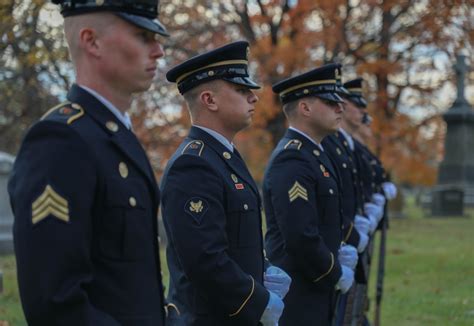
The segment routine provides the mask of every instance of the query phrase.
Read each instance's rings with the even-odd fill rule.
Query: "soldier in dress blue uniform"
[[[358,175],[360,176],[359,191],[362,195],[362,213],[355,218],[355,227],[359,232],[367,234],[371,239],[383,215],[385,207],[385,197],[382,192],[382,183],[377,178],[378,174],[382,175],[384,172],[377,172],[377,170],[383,171],[382,165],[376,166],[376,162],[380,162],[370,151],[367,147],[358,140],[358,135],[363,128],[366,128],[365,123],[369,122],[368,116],[365,111],[367,103],[362,94],[362,85],[363,81],[360,77],[347,82],[344,85],[348,92],[345,96],[346,102],[345,106],[346,110],[343,122],[343,129],[340,130],[342,135],[340,138],[344,140],[344,145],[347,150],[354,157],[357,164]],[[366,308],[367,286],[369,266],[373,249],[373,242],[369,241],[368,249],[361,258],[362,275],[356,278],[356,285],[353,290],[354,302],[351,315],[353,320],[358,323],[362,323],[365,318],[364,313]]]
[[[337,131],[342,115],[342,99],[336,92],[336,64],[330,64],[282,81],[273,86],[273,91],[279,95],[283,105],[283,110],[289,122],[289,128],[272,154],[264,178],[264,201],[267,224],[266,245],[267,256],[271,263],[287,271],[292,279],[290,290],[285,299],[285,308],[279,325],[330,325],[335,304],[336,289],[346,292],[352,284],[354,275],[353,270],[357,260],[357,253],[347,247],[341,247],[343,236],[341,230],[343,221],[340,199],[340,181],[336,168],[321,145],[322,138]]]
[[[363,263],[366,259],[365,250],[369,241],[369,237],[367,233],[355,227],[355,222],[362,218],[366,225],[369,221],[363,215],[363,205],[360,188],[355,155],[345,145],[347,142],[344,137],[344,130],[341,127],[337,132],[329,135],[323,139],[322,145],[333,162],[341,179],[341,201],[343,216],[343,242],[356,248],[359,254],[365,253],[359,257],[355,276],[355,280],[360,283],[366,283],[366,278],[367,272]],[[351,308],[353,287],[350,292],[340,296],[336,314],[336,325],[342,325],[347,314],[347,310]],[[336,85],[338,93],[345,99],[351,93],[342,85],[341,76],[341,65],[337,65]]]
[[[20,296],[28,325],[111,325],[149,326],[164,325],[165,314],[157,235],[157,211],[159,203],[159,193],[154,174],[144,151],[131,129],[130,120],[125,112],[129,108],[133,93],[147,91],[153,79],[157,59],[164,55],[156,34],[167,35],[166,31],[156,18],[158,1],[105,1],[57,1],[65,18],[65,33],[76,72],[76,83],[67,94],[67,101],[50,110],[27,133],[14,166],[8,188],[15,217],[13,230]]]
[[[261,217],[261,201],[258,189],[242,158],[232,142],[236,133],[250,125],[258,99],[253,90],[260,87],[249,78],[248,69],[249,46],[247,42],[239,41],[189,59],[170,70],[167,74],[168,81],[177,83],[178,90],[185,98],[193,124],[189,134],[169,161],[162,180],[162,212],[168,238],[167,259],[170,272],[169,301],[179,310],[179,315],[170,316],[168,320],[170,325],[220,326],[225,325],[276,325],[283,309],[282,299],[288,290],[290,279],[285,272],[274,266],[266,267],[264,256]]]

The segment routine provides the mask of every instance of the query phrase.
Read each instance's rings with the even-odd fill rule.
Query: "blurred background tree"
[[[194,55],[234,40],[245,39],[251,43],[251,70],[263,87],[252,127],[239,135],[236,141],[257,180],[261,179],[269,154],[286,128],[278,98],[271,92],[271,83],[329,62],[343,63],[344,81],[361,75],[366,81],[366,96],[370,101],[369,111],[374,118],[373,129],[375,137],[371,147],[380,156],[396,181],[416,185],[430,185],[435,182],[437,165],[441,157],[445,128],[440,114],[449,107],[456,94],[452,81],[454,76],[451,67],[456,54],[463,51],[473,63],[474,10],[468,1],[406,0],[248,0],[165,0],[161,2],[161,19],[173,36],[163,41],[166,49],[166,58],[160,62],[160,73],[151,91],[138,97],[132,109],[135,131],[145,145],[159,177],[170,155],[187,132],[189,120],[184,104],[175,87],[165,82],[164,74],[171,66]],[[0,0],[2,17],[6,17],[0,23],[2,42],[0,73],[0,148],[14,154],[25,129],[63,95],[73,79],[72,68],[68,62],[61,31],[61,22],[56,8],[45,1],[35,0],[18,1]]]

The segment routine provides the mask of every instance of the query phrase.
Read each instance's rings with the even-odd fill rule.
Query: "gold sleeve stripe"
[[[32,217],[32,223],[35,224],[39,222],[48,216],[51,215],[65,222],[69,222],[69,214],[64,214],[61,212],[52,207],[47,207],[47,209],[40,214]]]
[[[69,210],[67,206],[61,205],[56,202],[55,202],[53,198],[48,198],[42,202],[42,204],[32,211],[32,215],[34,216],[39,214],[47,208],[50,207],[67,214],[69,213]]]
[[[342,241],[346,242],[347,242],[347,241],[349,238],[352,232],[354,226],[353,222],[351,222],[349,230],[347,233],[347,234],[344,240]]]
[[[43,201],[49,197],[53,198],[59,204],[65,206],[69,203],[65,199],[55,192],[53,188],[49,185],[47,185],[44,191],[35,201],[32,205],[33,211],[41,205]]]
[[[54,111],[64,106],[71,104],[71,102],[67,101],[65,101],[55,106],[47,111],[40,119],[41,120],[42,120],[52,113]]]
[[[326,276],[331,272],[334,267],[334,256],[331,252],[331,265],[328,271],[313,281],[315,283],[317,282]]]
[[[225,61],[218,62],[211,64],[207,65],[194,70],[186,73],[180,76],[176,79],[176,83],[178,84],[184,79],[188,76],[192,74],[201,70],[204,70],[208,68],[217,67],[221,66],[238,64],[239,65],[248,65],[248,61],[246,60],[227,60]]]
[[[240,313],[240,312],[247,303],[253,294],[254,292],[255,286],[255,282],[252,276],[250,276],[252,283],[252,285],[250,293],[246,299],[245,299],[243,303],[236,312],[229,315],[229,317],[231,317],[235,316]]]
[[[57,193],[54,190],[50,185],[46,185],[45,189],[41,195],[32,203],[32,223],[36,224],[50,215],[60,220],[67,222],[69,221],[69,206],[67,200],[62,197]]]

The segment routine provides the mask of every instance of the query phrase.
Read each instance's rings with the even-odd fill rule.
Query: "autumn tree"
[[[71,68],[67,63],[67,55],[63,38],[57,26],[45,23],[52,11],[52,5],[45,9],[46,0],[17,1],[7,0],[0,0],[0,40],[0,149],[14,154],[18,148],[21,139],[27,128],[51,107],[58,103],[57,95],[64,94],[64,90],[68,88]]]
[[[162,19],[173,33],[167,51],[169,65],[183,60],[191,55],[236,39],[245,38],[252,44],[253,71],[264,87],[259,94],[260,99],[253,127],[238,137],[238,141],[257,179],[261,178],[269,152],[283,133],[286,126],[277,97],[271,91],[271,84],[282,79],[328,62],[339,62],[343,64],[346,79],[362,75],[367,82],[367,96],[371,102],[369,110],[374,118],[373,128],[375,135],[372,147],[382,158],[387,166],[399,181],[414,183],[431,184],[434,180],[438,151],[434,150],[442,137],[444,130],[439,113],[448,106],[447,100],[439,97],[451,77],[451,63],[457,51],[463,49],[472,54],[473,34],[473,9],[464,1],[356,0],[345,1],[311,0],[290,1],[268,0],[241,1],[237,0],[211,1],[172,0],[162,2]],[[172,101],[179,101],[178,95]]]

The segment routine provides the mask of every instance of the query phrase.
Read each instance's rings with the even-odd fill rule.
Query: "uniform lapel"
[[[208,133],[201,129],[196,127],[192,127],[188,136],[193,139],[201,140],[216,153],[225,164],[229,166],[232,171],[234,172],[248,184],[257,195],[259,194],[257,186],[246,165],[236,150],[232,153],[222,144],[216,139]]]
[[[333,175],[336,180],[339,180],[335,168],[329,159],[326,153],[319,147],[308,139],[308,138],[297,132],[288,128],[285,138],[286,137],[290,139],[296,139],[300,140],[303,144],[302,149],[309,152],[310,156],[316,157],[319,162]],[[318,152],[318,155],[314,154]]]
[[[97,99],[89,93],[76,85],[73,86],[68,94],[68,99],[74,103],[78,103],[84,110],[86,114],[90,116],[110,135],[110,139],[115,146],[126,156],[130,159],[136,167],[146,178],[155,190],[156,184],[156,180],[145,152],[135,135],[130,131]]]

